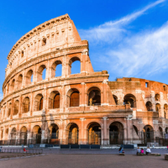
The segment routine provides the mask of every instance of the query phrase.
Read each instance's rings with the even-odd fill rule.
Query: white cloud
[[[129,23],[130,23],[142,15],[148,10],[166,1],[164,0],[158,0],[148,5],[140,10],[115,21],[110,21],[103,24],[94,28],[87,30],[80,30],[81,37],[90,41],[93,48],[93,44],[96,45],[97,49],[94,54],[94,59],[98,66],[97,69],[105,69],[109,71],[109,73],[114,73],[118,76],[143,76],[153,74],[160,71],[164,70],[168,68],[166,61],[168,60],[168,41],[167,43],[168,35],[168,24],[166,24],[157,30],[140,33],[135,34],[127,33],[127,27]],[[100,45],[102,41],[105,45],[103,47]]]
[[[134,76],[138,74],[139,75],[148,75],[152,74],[157,73],[166,69],[168,69],[167,63],[168,57],[168,23],[166,23],[166,24],[157,30],[150,32],[140,33],[128,39],[128,37],[122,44],[122,45],[115,50],[112,50],[106,53],[106,55],[100,58],[101,60],[102,61],[106,59],[106,65],[108,65],[109,72],[110,71],[117,71],[118,74],[121,74],[125,76]]]
[[[81,34],[82,39],[86,39],[90,42],[92,42],[96,43],[103,41],[112,43],[111,42],[115,41],[113,40],[119,40],[122,35],[126,32],[126,29],[123,27],[128,24],[137,18],[142,15],[148,10],[156,6],[157,5],[162,3],[166,1],[164,0],[158,0],[148,5],[142,9],[138,11],[124,17],[118,20],[114,21],[110,21],[98,26],[94,28],[92,28],[88,30],[79,30],[80,36]]]

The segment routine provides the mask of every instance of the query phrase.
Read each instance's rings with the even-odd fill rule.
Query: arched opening
[[[41,81],[46,79],[46,66],[45,65],[41,65],[38,70],[37,75],[37,81]]]
[[[15,140],[16,138],[16,128],[13,128],[11,132],[11,140]]]
[[[137,136],[138,134],[138,130],[136,126],[134,125],[133,124],[133,128],[136,134]]]
[[[161,108],[159,103],[157,103],[156,106],[156,112],[158,112],[160,116],[160,107]]]
[[[54,62],[51,68],[51,75],[52,79],[54,77],[62,76],[62,62],[61,61],[57,61],[55,62]]]
[[[168,108],[167,104],[164,104],[164,118],[166,119],[167,118],[167,114]]]
[[[162,138],[163,138],[163,130],[160,126],[159,128],[159,137]]]
[[[124,100],[124,104],[129,104],[131,108],[135,108],[136,106],[136,100],[135,96],[131,94],[127,94],[126,96],[125,94]]]
[[[89,124],[88,129],[88,143],[90,144],[101,145],[101,128],[100,124],[96,122],[93,122]]]
[[[33,81],[33,71],[31,70],[30,69],[27,73],[26,77],[26,81],[27,85],[31,84]]]
[[[160,101],[160,94],[156,93],[158,94],[155,94],[155,101]]]
[[[116,105],[118,105],[118,97],[115,95],[113,95],[114,100]]]
[[[14,110],[13,115],[17,115],[19,111],[19,100],[16,100],[14,104]]]
[[[30,111],[30,101],[29,97],[25,97],[27,98],[24,98],[23,103],[23,111],[21,112],[26,113]]]
[[[53,109],[60,108],[60,95],[58,91],[55,91],[51,92],[49,99],[49,109]]]
[[[144,143],[147,144],[147,142],[153,142],[154,140],[154,134],[153,127],[149,125],[148,125],[144,126],[143,132],[144,134]]]
[[[23,75],[21,73],[18,78],[18,89],[21,89],[23,80]]]
[[[79,130],[78,125],[74,123],[70,123],[72,124],[69,124],[68,129],[68,144],[78,144]]]
[[[76,74],[80,73],[80,67],[81,69],[80,65],[81,67],[80,59],[78,57],[75,57],[71,58],[69,62],[70,67],[70,71],[69,69],[70,73],[68,74]]]
[[[3,140],[3,130],[1,130],[1,140]]]
[[[147,111],[153,111],[152,106],[152,104],[149,100],[146,104]]]
[[[13,79],[11,85],[11,91],[12,93],[15,89],[15,79]]]
[[[35,111],[39,111],[43,109],[43,95],[42,94],[38,94],[35,98]]]
[[[45,39],[44,37],[42,40],[42,46],[45,46],[47,41],[46,37]]]
[[[20,131],[20,138],[21,144],[22,144],[26,145],[27,143],[27,128],[24,126],[23,126]]]
[[[11,113],[11,110],[12,104],[10,103],[9,102],[8,113],[7,117],[10,117]]]
[[[71,89],[70,100],[70,107],[80,106],[79,105],[79,91],[76,89]]]
[[[96,87],[93,87],[89,89],[88,94],[89,92],[88,97],[88,105],[91,106],[101,105],[101,94],[100,89]]]
[[[35,142],[33,143],[40,144],[41,142],[41,129],[39,125],[37,125],[33,127],[33,139]]]
[[[57,142],[59,138],[59,129],[57,125],[55,124],[51,124],[50,128],[49,126],[50,134],[51,143],[57,143]]]
[[[165,128],[165,133],[168,134],[168,127]]]
[[[9,135],[9,131],[8,127],[5,131],[5,140],[8,140]]]
[[[124,135],[123,126],[120,122],[113,122],[110,126],[109,128],[110,132],[110,136],[109,134],[110,140],[110,144],[123,144]]]

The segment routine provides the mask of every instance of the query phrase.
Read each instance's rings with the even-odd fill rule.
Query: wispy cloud
[[[109,70],[110,71],[115,71],[119,74],[121,74],[125,76],[148,75],[152,74],[157,73],[166,69],[168,69],[167,63],[168,57],[168,41],[167,43],[168,35],[168,23],[167,23],[160,28],[154,31],[150,32],[140,33],[130,38],[125,39],[125,40],[120,47],[119,47],[115,50],[108,51],[103,57],[100,57],[101,61],[105,60],[106,58],[106,66]]]
[[[119,40],[122,35],[122,34],[126,32],[126,29],[123,27],[133,21],[142,15],[148,10],[156,6],[157,5],[162,3],[166,1],[164,0],[158,0],[146,6],[142,9],[138,11],[124,17],[118,20],[114,21],[110,21],[98,26],[97,27],[86,30],[79,30],[80,36],[81,34],[82,39],[86,39],[90,41],[88,42],[99,42],[103,41],[110,42],[110,43],[114,41],[115,40]]]
[[[144,77],[151,74],[168,69],[166,60],[168,60],[168,45],[167,41],[168,37],[168,22],[160,28],[156,30],[150,31],[146,31],[134,33],[128,32],[128,25],[133,21],[142,15],[146,13],[146,11],[159,5],[167,0],[158,0],[146,6],[142,9],[126,16],[125,16],[118,20],[112,21],[107,22],[94,28],[87,30],[80,30],[80,33],[83,39],[87,39],[90,43],[92,48],[94,44],[97,48],[98,52],[93,53],[96,62],[99,66],[98,69],[104,69],[108,70],[110,74],[115,72],[115,76],[142,76]],[[101,43],[105,44],[102,48]]]

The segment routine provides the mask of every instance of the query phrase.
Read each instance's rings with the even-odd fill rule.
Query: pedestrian
[[[137,155],[141,153],[141,150],[138,146],[137,151]]]
[[[146,151],[146,155],[149,155],[147,154],[151,153],[150,147],[147,147]]]
[[[141,154],[144,154],[144,150],[145,149],[141,148]]]
[[[167,146],[167,151],[168,149],[168,144]]]

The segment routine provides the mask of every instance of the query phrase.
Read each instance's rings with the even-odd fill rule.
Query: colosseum
[[[0,119],[0,144],[16,145],[23,144],[95,144],[102,145],[125,144],[141,144],[154,143],[162,145],[168,143],[168,93],[167,84],[138,78],[119,78],[114,81],[108,81],[109,75],[106,70],[95,72],[90,61],[88,40],[81,40],[81,39],[73,22],[67,14],[62,16],[52,19],[34,28],[18,40],[7,56],[8,62],[5,79],[3,86],[3,98],[0,104],[1,108]],[[80,62],[80,73],[74,74],[71,73],[72,66],[76,61]],[[61,75],[57,75],[57,67],[61,65]]]

